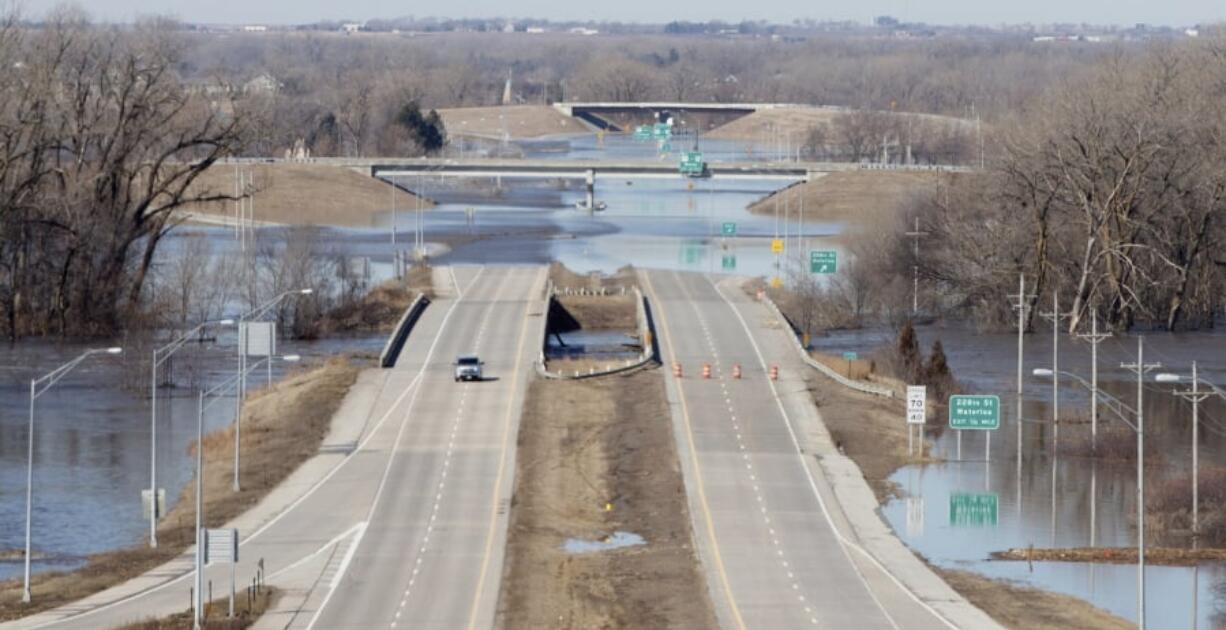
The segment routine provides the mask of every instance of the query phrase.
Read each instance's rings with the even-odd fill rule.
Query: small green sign
[[[655,123],[652,127],[652,135],[658,139],[669,139],[672,135],[672,130],[671,126],[665,123]]]
[[[996,526],[998,522],[998,496],[994,493],[952,493],[949,499],[949,520],[951,527],[979,527]]]
[[[651,139],[654,131],[650,125],[642,125],[635,128],[633,135],[634,139],[642,141]]]
[[[723,255],[721,259],[721,265],[722,269],[727,270],[736,270],[736,255]]]
[[[831,274],[837,272],[837,253],[833,250],[814,250],[810,252],[810,269],[811,273]]]
[[[679,167],[681,174],[694,175],[702,174],[704,170],[705,164],[702,153],[698,151],[688,151],[682,155]]]
[[[1000,401],[998,396],[992,395],[978,395],[974,396],[960,395],[950,396],[948,407],[949,426],[953,429],[986,430],[997,430],[1000,425]]]
[[[847,361],[853,361],[858,360],[858,352],[843,352],[843,359]]]
[[[737,233],[737,224],[734,222],[724,222],[722,225],[722,235],[726,237],[731,236],[735,236]]]

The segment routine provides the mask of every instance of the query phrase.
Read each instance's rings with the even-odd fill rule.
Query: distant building
[[[1189,28],[1184,31],[1184,34],[1188,37],[1194,38],[1199,37],[1199,29],[1195,28]]]
[[[247,32],[263,33],[268,31],[268,27],[263,25],[245,25],[242,27],[242,31]]]
[[[513,23],[508,22],[501,28],[502,32],[507,33],[511,33],[515,32],[515,27]]]
[[[539,34],[547,32],[543,27],[528,27],[526,30],[527,33],[534,34]]]
[[[281,87],[281,83],[274,77],[264,72],[243,84],[243,92],[250,94],[271,94],[277,92]]]
[[[584,27],[576,27],[569,29],[569,33],[583,35],[595,35],[599,33],[599,31],[595,29],[591,29]]]
[[[346,23],[341,26],[341,31],[347,34],[351,34],[359,32],[364,29],[364,25],[356,23]]]

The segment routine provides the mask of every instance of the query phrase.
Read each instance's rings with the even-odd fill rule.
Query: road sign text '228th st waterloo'
[[[999,397],[994,395],[978,395],[972,396],[956,395],[950,397],[948,406],[949,422],[949,427],[953,429],[988,430],[998,429],[1000,425],[1000,404]]]

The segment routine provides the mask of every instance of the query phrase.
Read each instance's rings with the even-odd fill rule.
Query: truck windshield
[[[477,365],[479,362],[478,358],[474,357],[461,357],[457,360],[459,365]]]

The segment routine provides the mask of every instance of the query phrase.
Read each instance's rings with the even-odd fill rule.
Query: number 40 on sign
[[[907,423],[910,425],[921,425],[925,423],[926,415],[926,386],[907,386]]]

